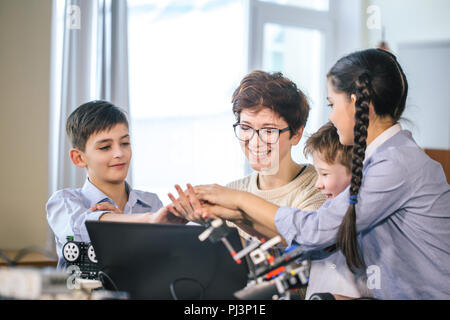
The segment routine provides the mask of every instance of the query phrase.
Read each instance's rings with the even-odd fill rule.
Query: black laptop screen
[[[197,238],[205,229],[201,226],[158,224],[143,224],[87,221],[86,226],[93,246],[95,250],[100,269],[111,279],[118,290],[128,292],[132,299],[203,299],[207,300],[222,299],[234,299],[234,293],[244,287],[247,283],[248,271],[245,261],[238,265],[231,256],[229,252],[221,242],[213,243],[208,240],[202,242]],[[227,238],[236,251],[243,249],[237,232],[234,228]]]

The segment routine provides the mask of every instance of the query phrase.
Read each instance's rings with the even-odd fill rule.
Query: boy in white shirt
[[[105,221],[147,223],[185,223],[186,221],[177,217],[170,213],[171,205],[164,206],[156,194],[133,189],[126,181],[132,154],[127,116],[122,109],[106,101],[89,101],[78,107],[69,117],[66,124],[66,129],[72,145],[69,155],[74,165],[85,169],[87,174],[86,180],[82,188],[66,188],[55,192],[48,201],[46,207],[48,223],[54,233],[57,251],[59,257],[58,268],[65,268],[65,262],[62,256],[62,249],[67,236],[73,236],[75,241],[91,242],[85,225],[85,221]]]

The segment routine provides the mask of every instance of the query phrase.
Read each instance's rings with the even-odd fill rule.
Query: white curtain
[[[68,117],[78,106],[91,100],[106,100],[128,111],[129,107],[128,71],[127,20],[127,2],[123,0],[53,0],[52,27],[51,88],[49,155],[49,196],[57,190],[64,188],[75,188],[83,186],[86,176],[85,171],[73,165],[69,157],[70,142],[66,135],[65,124]],[[49,247],[53,247],[54,238],[50,231],[49,238]]]

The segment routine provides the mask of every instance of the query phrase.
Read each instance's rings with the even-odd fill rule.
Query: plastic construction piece
[[[267,273],[277,268],[278,267],[289,264],[297,259],[301,258],[304,254],[302,247],[298,247],[286,253],[279,257],[275,258],[275,259],[272,264],[259,267],[255,272],[256,277],[258,277]]]
[[[265,261],[265,255],[263,251],[259,248],[258,248],[250,253],[250,257],[254,265],[257,265]]]
[[[236,252],[227,239],[225,237],[221,239],[221,240],[227,249],[230,253],[234,260],[239,264],[242,262],[240,261],[242,260],[238,259],[233,258],[236,256]]]
[[[226,238],[228,234],[229,234],[231,230],[222,219],[208,219],[205,223],[206,230],[199,235],[198,237],[200,241],[204,241],[207,239],[214,243],[220,241],[222,242],[230,253],[234,260],[239,264],[241,263],[240,257],[236,257],[237,254],[235,250]]]
[[[98,263],[94,249],[92,245],[91,244],[88,248],[88,253],[87,251],[88,257],[88,259],[93,263]]]
[[[252,281],[243,289],[235,293],[235,295],[238,299],[245,300],[290,300],[293,293],[292,289],[298,289],[307,286],[309,279],[309,265],[307,261],[303,261],[299,266],[294,266],[291,264],[287,266],[281,266]]]
[[[285,251],[285,253],[288,253],[298,248],[299,246],[298,244],[295,244],[291,245],[292,246],[286,248]]]
[[[80,255],[80,249],[78,245],[74,242],[68,242],[64,245],[63,250],[63,257],[69,262],[73,262],[77,261]]]
[[[261,250],[266,251],[272,247],[276,245],[282,241],[280,236],[274,236],[276,237],[272,238],[266,242],[261,245]]]
[[[222,219],[208,219],[205,224],[206,230],[199,235],[199,241],[203,241],[207,239],[214,243],[220,241],[229,234],[231,230]]]
[[[280,267],[276,269],[271,271],[272,272],[267,273],[265,277],[268,279],[270,279],[284,272],[287,269],[283,266],[281,267]]]
[[[258,241],[253,241],[248,245],[236,254],[235,259],[240,259],[246,256],[251,253],[251,251],[255,250],[261,243]]]
[[[72,236],[67,236],[68,242],[63,246],[62,251],[63,257],[67,263],[68,271],[70,266],[75,266],[79,268],[80,272],[80,277],[84,279],[89,279],[96,280],[98,277],[98,271],[99,271],[97,263],[98,263],[94,249],[94,247],[89,243],[83,242],[73,241],[74,237]]]

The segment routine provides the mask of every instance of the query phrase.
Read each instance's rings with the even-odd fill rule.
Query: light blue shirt
[[[101,215],[109,211],[91,211],[90,208],[94,205],[98,203],[107,201],[117,206],[114,202],[87,179],[82,188],[74,189],[64,189],[57,191],[51,196],[46,205],[47,217],[48,222],[55,236],[57,254],[59,258],[58,267],[60,268],[64,266],[64,259],[62,256],[62,247],[67,241],[66,236],[73,236],[75,241],[90,242],[89,236],[84,222],[91,220],[98,221]],[[158,211],[163,205],[157,195],[153,193],[136,190],[134,190],[125,182],[128,194],[128,201],[125,206],[123,212],[124,214],[154,212]]]
[[[414,141],[409,131],[402,130],[377,147],[364,163],[362,183],[359,192],[356,207],[356,222],[359,235],[358,241],[367,269],[367,284],[376,298],[383,299],[450,299],[450,189],[441,165],[427,156]],[[335,198],[328,201],[319,209],[313,212],[304,212],[288,207],[282,207],[276,212],[275,221],[277,229],[289,245],[294,241],[302,245],[307,250],[319,250],[335,244],[339,227],[348,207],[349,193],[348,188]]]

